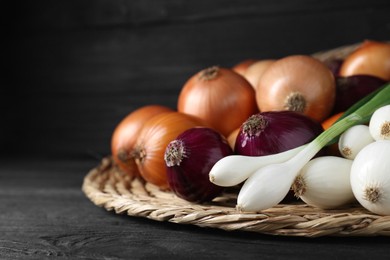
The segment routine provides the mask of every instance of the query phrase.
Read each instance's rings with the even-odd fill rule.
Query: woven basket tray
[[[82,189],[86,196],[96,205],[119,214],[149,218],[158,221],[167,221],[182,224],[186,224],[232,231],[234,230],[255,232],[274,235],[316,237],[323,236],[390,236],[390,216],[381,216],[373,214],[357,204],[350,205],[346,208],[335,210],[323,210],[309,206],[302,202],[287,204],[280,204],[272,208],[265,210],[260,213],[239,213],[235,208],[238,189],[231,188],[208,204],[197,204],[186,201],[167,191],[161,191],[158,187],[137,178],[131,178],[118,169],[110,157],[105,157],[100,164],[93,169],[85,176]],[[324,60],[337,57],[342,58],[355,49],[360,44],[356,44],[320,53],[314,54],[315,57]]]

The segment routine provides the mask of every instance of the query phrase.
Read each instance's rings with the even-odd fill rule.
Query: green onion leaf
[[[375,107],[374,112],[378,108],[382,106],[386,105],[390,103],[390,95],[388,90],[384,91],[389,88],[390,83],[386,83],[386,84],[374,91],[369,94],[357,102],[344,112],[342,115],[331,127],[344,119],[355,112],[359,109],[366,105],[370,106]],[[361,119],[351,126],[358,124],[363,124],[368,122],[373,112],[369,113],[367,109],[357,113],[361,116]],[[332,140],[328,141],[327,145],[330,145],[338,141],[339,135],[336,135]],[[371,101],[371,100],[378,95],[376,94],[380,95],[375,100]],[[377,99],[381,98],[381,100]]]

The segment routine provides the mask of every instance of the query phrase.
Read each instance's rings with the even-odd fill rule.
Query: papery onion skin
[[[206,121],[211,127],[227,137],[232,131],[239,127],[246,118],[254,113],[258,112],[255,97],[255,91],[248,81],[242,76],[230,69],[215,66],[203,70],[191,77],[184,85],[178,97],[178,111],[184,113],[194,115]]]
[[[243,75],[253,87],[255,90],[261,77],[269,66],[275,62],[275,60],[273,59],[267,59],[263,60],[260,60],[255,62],[248,67]]]
[[[352,75],[354,76],[342,77],[336,77],[336,96],[332,114],[347,110],[351,106],[372,92],[378,89],[386,83],[386,81],[382,79],[375,76],[369,75]]]
[[[140,175],[147,181],[163,189],[169,189],[169,184],[167,179],[167,175],[165,167],[164,154],[166,146],[180,134],[186,130],[198,126],[207,126],[207,124],[202,120],[196,117],[178,112],[171,112],[157,115],[145,122],[135,145],[135,159]]]
[[[382,42],[378,41],[366,40],[359,48],[352,53],[346,57],[340,69],[340,75],[345,77],[348,76],[364,74],[369,75],[375,76],[384,79],[382,80],[390,81],[390,43]]]
[[[237,137],[238,134],[240,130],[240,127],[239,127],[233,131],[227,136],[227,140],[231,148],[234,150]]]
[[[115,128],[112,135],[111,140],[111,150],[112,156],[115,162],[119,167],[123,171],[130,175],[138,175],[138,170],[135,163],[133,156],[133,151],[136,140],[141,129],[144,123],[152,117],[161,113],[172,112],[174,111],[170,108],[165,106],[159,105],[145,105],[133,111],[120,121],[120,122]]]
[[[226,156],[234,154],[226,139],[219,133],[212,129],[197,127],[185,131],[174,140],[169,143],[166,149],[164,159],[165,159],[169,186],[174,193],[185,200],[193,202],[203,202],[212,200],[222,192],[223,188],[210,182],[209,177],[209,173],[215,163]]]
[[[324,131],[320,123],[306,116],[296,112],[290,111],[271,111],[269,112],[261,112],[251,116],[243,123],[237,136],[234,150],[236,154],[251,156],[260,156],[274,154],[289,150],[305,144],[311,141],[321,133]]]
[[[326,65],[336,78],[337,77],[338,77],[340,72],[341,66],[342,65],[344,60],[339,58],[334,58],[326,60],[323,63]]]
[[[258,107],[261,112],[286,110],[299,112],[308,116],[319,122],[321,122],[330,115],[334,104],[336,91],[334,77],[331,71],[320,61],[312,57],[305,55],[292,55],[280,59],[271,64],[262,76],[256,89],[256,98]]]
[[[243,76],[250,65],[251,65],[257,61],[256,59],[247,59],[238,63],[232,67],[232,70],[239,74]]]

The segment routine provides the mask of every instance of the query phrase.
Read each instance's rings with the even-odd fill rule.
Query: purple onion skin
[[[178,196],[188,201],[200,203],[210,201],[222,193],[224,188],[213,184],[209,179],[209,172],[216,162],[226,156],[234,154],[227,141],[221,134],[210,128],[202,127],[196,127],[185,131],[174,140],[168,144],[164,157],[166,164],[169,185],[172,191]],[[175,156],[175,150],[180,150]]]
[[[374,76],[368,75],[353,75],[355,76],[341,77],[336,77],[336,97],[334,107],[332,113],[333,114],[347,110],[351,106],[358,101],[367,95],[384,85],[386,81],[380,78]]]
[[[310,142],[321,133],[323,132],[323,128],[321,124],[306,116],[300,113],[289,111],[270,111],[268,112],[261,112],[250,117],[243,123],[237,136],[234,151],[236,154],[250,156],[263,156],[283,152],[292,149]],[[249,130],[250,127],[253,131]],[[260,127],[256,129],[255,127]]]

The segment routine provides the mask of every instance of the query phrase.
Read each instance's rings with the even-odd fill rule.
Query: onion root
[[[381,197],[381,193],[378,187],[367,187],[364,192],[364,199],[372,203],[375,203],[379,201]]]
[[[306,107],[306,103],[307,103],[305,98],[301,93],[297,92],[293,92],[287,96],[284,103],[284,109],[288,110],[302,113],[304,112]]]

